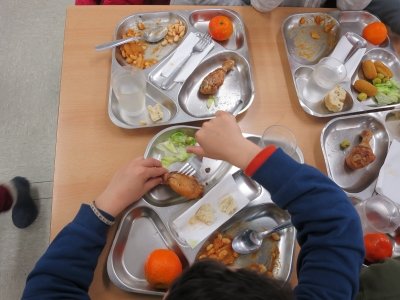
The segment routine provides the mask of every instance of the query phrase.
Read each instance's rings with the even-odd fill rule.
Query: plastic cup
[[[322,58],[315,67],[314,71],[312,73],[312,77],[316,84],[323,89],[330,90],[334,88],[337,84],[343,81],[346,77],[347,73],[346,68],[342,62],[332,57],[328,57]]]
[[[297,142],[295,137],[291,130],[284,126],[280,125],[272,125],[265,130],[259,142],[259,146],[264,147],[272,144],[280,148],[287,154],[292,157],[295,153],[297,148]]]
[[[361,220],[364,232],[372,232],[391,233],[398,229],[400,225],[400,211],[398,206],[392,201],[388,198],[384,196],[378,194],[371,197],[355,206]]]
[[[113,91],[115,96],[118,101],[120,108],[126,115],[131,116],[138,116],[144,111],[145,107],[146,83],[146,78],[143,70],[133,67],[119,67],[115,70],[114,70],[111,76],[111,83]]]

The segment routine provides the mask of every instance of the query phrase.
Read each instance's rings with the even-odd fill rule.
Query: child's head
[[[228,268],[222,264],[211,260],[203,260],[194,264],[183,273],[173,284],[164,298],[166,300],[181,300],[185,299],[196,300],[254,300],[284,300],[293,299],[293,294],[290,288],[284,287],[282,282],[257,273],[251,270],[241,269],[233,270]]]

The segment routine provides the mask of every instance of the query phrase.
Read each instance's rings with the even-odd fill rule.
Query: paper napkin
[[[393,140],[389,149],[387,156],[379,174],[376,186],[376,192],[389,198],[398,204],[400,204],[400,191],[399,187],[400,177],[400,144],[397,140]]]
[[[171,75],[176,68],[181,66],[181,61],[191,53],[193,48],[200,38],[195,33],[191,32],[187,37],[175,51],[175,52],[163,68],[161,72],[161,76],[167,77]],[[174,80],[176,82],[184,82],[187,78],[194,70],[205,57],[213,48],[215,44],[212,42],[201,52],[195,52],[191,55],[190,59],[186,62],[182,69],[177,75]]]
[[[231,175],[228,175],[202,198],[172,222],[172,226],[175,231],[181,240],[187,243],[192,248],[194,248],[211,234],[219,227],[244,207],[248,204],[249,199],[242,194],[238,189],[235,181]],[[193,218],[198,210],[205,204],[210,204],[214,214],[214,222],[209,225],[200,221],[192,222]],[[225,213],[221,211],[219,206],[221,201],[228,197],[232,197],[236,206],[235,212],[231,214]]]

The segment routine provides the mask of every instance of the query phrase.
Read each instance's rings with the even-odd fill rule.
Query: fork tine
[[[188,175],[190,176],[195,174],[196,173],[196,169],[188,162],[184,164],[178,171],[178,173],[185,174],[183,175]]]

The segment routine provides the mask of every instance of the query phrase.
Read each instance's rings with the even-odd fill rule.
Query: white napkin
[[[383,165],[380,170],[376,186],[376,192],[389,198],[396,203],[400,204],[400,192],[399,188],[400,176],[400,144],[397,140],[393,140],[389,149],[387,156]]]
[[[333,51],[330,56],[331,57],[335,58],[340,61],[343,62],[354,45],[349,41],[347,37],[345,35],[341,37],[341,38]],[[346,70],[347,71],[346,80],[350,80],[352,76],[357,68],[362,58],[366,51],[366,48],[359,48],[354,54],[345,64]]]
[[[203,197],[181,215],[173,221],[172,225],[179,237],[181,239],[187,243],[190,247],[194,248],[211,234],[219,227],[244,207],[248,204],[249,199],[242,194],[238,189],[235,181],[231,175],[228,175]],[[189,222],[203,204],[210,204],[214,210],[215,220],[213,224],[209,225],[198,221],[193,224]],[[219,208],[219,202],[227,196],[231,196],[234,200],[237,208],[235,212],[231,215],[221,212]]]
[[[190,54],[193,48],[200,38],[195,33],[191,32],[176,50],[175,52],[163,68],[161,72],[161,76],[167,77],[179,66],[181,61]],[[187,78],[204,58],[212,49],[214,46],[214,42],[212,42],[201,52],[194,52],[186,63],[182,69],[174,79],[175,82],[184,82]]]

